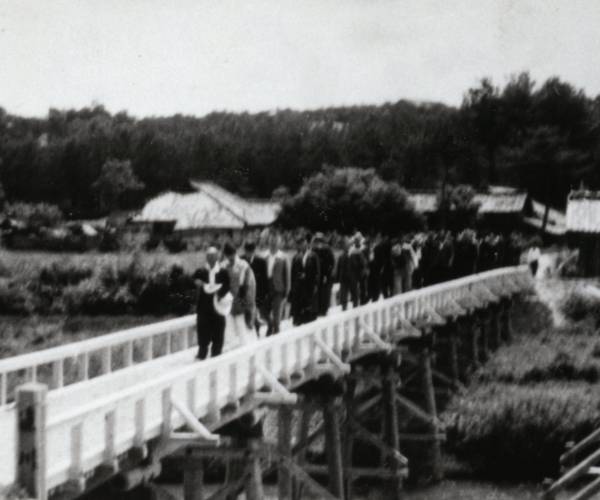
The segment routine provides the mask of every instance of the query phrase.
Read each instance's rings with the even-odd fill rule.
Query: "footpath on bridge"
[[[184,473],[185,500],[209,499],[203,482],[206,462],[216,459],[227,464],[226,481],[210,498],[233,498],[243,490],[248,498],[263,498],[262,477],[277,472],[279,498],[301,498],[304,491],[322,498],[352,498],[353,484],[358,478],[375,477],[388,482],[395,499],[400,497],[404,478],[420,463],[421,472],[435,479],[441,478],[440,441],[445,437],[437,418],[436,399],[443,390],[455,390],[491,350],[510,339],[510,306],[513,295],[532,289],[528,268],[520,266],[493,270],[402,294],[328,316],[201,362],[195,361],[195,316],[179,318],[0,361],[0,427],[5,445],[0,450],[0,486],[16,485],[34,499],[74,498],[108,481],[125,491],[159,476],[163,457],[176,456]],[[263,437],[260,417],[266,411],[277,411],[277,439]],[[308,461],[307,450],[318,439],[325,439],[325,454],[319,461]],[[360,452],[364,444],[378,451],[378,462],[365,461]],[[309,425],[315,413],[321,413],[321,425],[311,429]]]

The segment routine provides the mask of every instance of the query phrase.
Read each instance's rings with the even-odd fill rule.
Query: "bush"
[[[537,480],[558,475],[559,457],[564,451],[565,443],[571,440],[578,441],[600,426],[600,387],[587,385],[546,383],[528,387],[502,384],[479,385],[472,388],[467,395],[457,398],[442,417],[446,425],[448,450],[469,464],[475,473],[492,479]]]
[[[61,262],[55,262],[47,266],[42,267],[39,274],[39,281],[44,284],[62,287],[77,284],[82,281],[91,277],[94,271],[88,266],[74,263],[68,260]]]
[[[6,279],[0,279],[0,314],[19,315],[29,315],[34,309],[31,296],[25,285],[12,282]]]
[[[568,296],[561,304],[561,310],[565,316],[567,318],[573,321],[580,321],[590,317],[594,321],[596,325],[600,324],[600,297],[597,297],[578,289]]]
[[[476,377],[479,382],[499,382],[521,384],[527,384],[554,380],[559,381],[573,381],[577,380],[592,383],[596,383],[600,378],[600,361],[597,355],[600,350],[600,345],[592,328],[584,329],[578,326],[560,330],[553,329],[542,335],[532,338],[523,338],[518,340],[512,345],[504,347],[495,353],[492,359],[481,369],[477,373]],[[575,329],[579,331],[577,335],[570,332]]]
[[[536,335],[552,328],[553,324],[553,317],[551,309],[543,302],[536,298],[533,300],[527,297],[519,296],[513,303],[511,314],[511,319],[512,327],[515,333],[521,335]]]
[[[25,222],[28,227],[34,229],[38,229],[44,227],[53,227],[63,220],[63,215],[61,211],[57,206],[45,203],[26,203],[19,202],[6,205],[4,211],[4,217],[19,220]]]
[[[92,315],[113,314],[126,314],[132,312],[135,303],[135,299],[126,285],[120,285],[116,283],[112,286],[106,286],[100,279],[88,279],[76,285],[70,286],[65,289],[63,293],[63,300],[66,311],[71,314],[87,314]]]

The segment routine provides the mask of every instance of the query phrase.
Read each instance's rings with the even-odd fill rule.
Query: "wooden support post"
[[[240,481],[245,476],[244,463],[244,459],[235,458],[231,458],[226,462],[225,483],[228,484],[232,484]],[[231,444],[233,448],[247,446],[247,441],[237,436],[231,436]],[[238,500],[238,491],[226,494],[226,500]]]
[[[502,344],[501,312],[500,314],[501,309],[498,304],[493,304],[491,311],[491,330],[490,334],[493,344],[493,349],[498,349]]]
[[[506,299],[508,300],[503,301],[502,316],[502,336],[506,343],[511,343],[512,339],[511,310],[512,303],[511,299]]]
[[[184,500],[205,500],[204,487],[204,465],[202,459],[198,460],[197,459],[191,460],[192,450],[191,448],[186,448],[186,460],[184,464],[184,484],[183,488],[184,492]]]
[[[328,462],[330,473],[330,490],[337,498],[343,498],[344,475],[343,471],[340,427],[339,409],[332,398],[327,398],[323,403],[323,414],[325,429],[325,445],[327,450]]]
[[[490,355],[489,348],[489,328],[488,315],[489,313],[486,309],[478,313],[478,319],[477,317],[480,345],[480,353],[479,351],[480,359],[479,357],[481,363],[485,363],[489,359]]]
[[[278,411],[278,441],[279,453],[292,459],[292,427],[293,411],[288,406],[282,405]],[[291,500],[292,496],[292,477],[287,467],[280,463],[278,470],[278,490],[279,500]]]
[[[476,369],[480,366],[479,343],[479,328],[475,314],[468,318],[467,326],[468,330],[470,353],[470,360],[474,368]]]
[[[430,433],[435,436],[437,433],[437,410],[435,398],[435,392],[431,367],[431,354],[428,345],[422,345],[420,355],[420,367],[422,379],[422,388],[426,410],[432,418],[430,422],[426,424]],[[434,481],[438,481],[442,478],[440,442],[436,439],[430,443],[429,456],[429,468],[431,477]]]
[[[248,467],[249,471],[248,478],[246,485],[246,500],[264,500],[264,493],[262,481],[261,459],[260,448],[260,440],[254,439],[250,439],[248,442],[249,455],[248,460]]]
[[[386,433],[389,446],[398,452],[400,447],[399,430],[399,424],[398,411],[396,401],[396,394],[397,378],[394,365],[392,363],[388,363],[383,383],[383,389],[384,413],[387,415],[385,421],[387,425]],[[391,499],[398,500],[402,499],[402,478],[400,464],[395,460],[391,460],[392,470],[394,476],[390,486]]]
[[[448,337],[449,363],[449,367],[450,377],[455,387],[458,387],[460,384],[460,380],[458,348],[458,337],[457,326],[458,325],[454,324],[449,327]]]
[[[48,496],[46,484],[46,408],[47,386],[37,383],[27,383],[17,388],[16,395],[16,404],[18,415],[17,456],[17,485],[24,490],[28,497],[38,500],[46,500]]]
[[[343,455],[345,479],[345,500],[352,500],[353,496],[353,476],[347,472],[352,469],[353,463],[354,433],[350,423],[351,421],[350,417],[355,413],[354,401],[356,386],[356,379],[353,377],[348,377],[346,384],[346,390],[344,394],[344,401],[347,417],[344,426]]]
[[[309,437],[310,425],[313,407],[311,402],[306,397],[304,406],[302,410],[299,428],[299,434],[298,443],[306,443]],[[301,500],[304,485],[294,477],[293,486],[293,496],[294,500]],[[300,467],[303,466],[306,459],[306,447],[298,452],[297,457],[297,462]]]

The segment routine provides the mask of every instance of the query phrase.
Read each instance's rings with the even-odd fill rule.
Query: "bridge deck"
[[[83,484],[84,477],[96,472],[100,465],[118,467],[118,461],[129,449],[143,447],[157,437],[168,437],[173,430],[183,427],[187,420],[177,407],[186,407],[211,430],[222,425],[223,409],[243,405],[244,410],[261,405],[262,400],[256,397],[258,391],[265,387],[280,394],[319,374],[321,366],[333,371],[340,368],[338,356],[350,361],[372,351],[385,349],[389,333],[398,331],[400,320],[416,321],[437,311],[451,311],[458,301],[489,302],[497,296],[507,296],[528,286],[529,275],[525,267],[494,270],[407,293],[321,318],[307,325],[291,328],[279,334],[224,353],[219,357],[199,362],[194,359],[195,348],[190,346],[195,326],[193,316],[105,336],[81,343],[0,361],[0,373],[5,382],[14,371],[26,371],[29,379],[39,378],[39,366],[50,363],[54,368],[50,373],[53,389],[47,393],[45,436],[47,464],[44,487],[50,492],[72,482]],[[55,368],[64,369],[67,359],[86,357],[98,351],[104,359],[116,347],[124,347],[129,363],[115,372],[105,363],[103,375],[88,379],[87,375],[68,386]],[[0,448],[0,486],[14,483],[16,473],[17,413],[14,403],[8,402],[0,407],[0,430],[4,438],[4,446]],[[170,346],[176,336],[180,342],[179,351],[154,357],[147,345],[148,340],[163,336]],[[141,341],[147,356],[136,364],[133,355],[133,344]],[[402,335],[415,334],[407,329]]]

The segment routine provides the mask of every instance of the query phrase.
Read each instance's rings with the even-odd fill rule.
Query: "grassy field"
[[[92,337],[109,333],[123,329],[159,321],[163,319],[152,316],[80,316],[55,315],[51,316],[33,316],[29,317],[7,316],[0,316],[0,359],[28,352],[47,348]]]
[[[55,265],[97,269],[109,265],[124,267],[135,261],[143,267],[148,269],[158,266],[168,266],[177,265],[182,267],[186,272],[191,272],[198,268],[204,261],[204,254],[200,252],[184,252],[173,254],[162,252],[108,253],[65,253],[14,251],[0,249],[0,278],[14,278],[18,277],[25,280],[35,278],[43,268]]]

